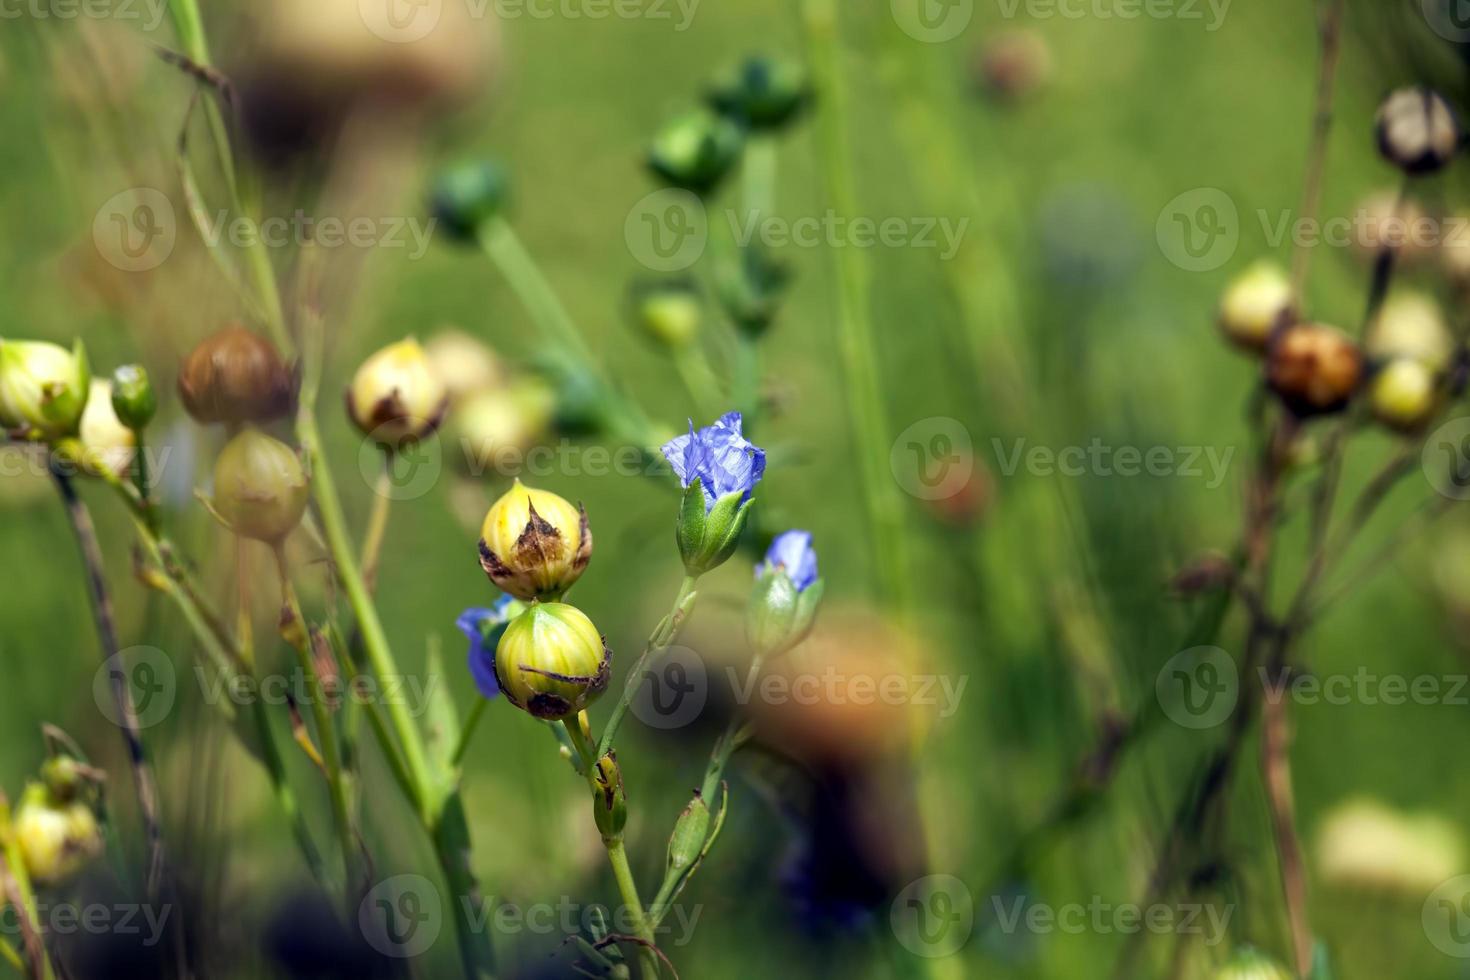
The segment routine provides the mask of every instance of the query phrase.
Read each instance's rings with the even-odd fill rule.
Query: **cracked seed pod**
[[[396,449],[428,436],[438,428],[448,410],[449,396],[446,386],[434,371],[426,354],[416,339],[409,338],[383,348],[368,358],[359,368],[348,391],[347,400],[349,414],[360,431],[388,449]]]
[[[513,487],[491,506],[484,519],[479,547],[481,564],[488,577],[499,589],[525,601],[558,599],[579,579],[590,560],[593,542],[585,511],[553,493],[526,487],[517,479]]]
[[[1270,387],[1290,410],[1302,417],[1333,413],[1345,407],[1358,387],[1363,375],[1363,357],[1356,344],[1339,330],[1322,324],[1298,323],[1279,334],[1269,348],[1266,364],[1266,378]]]
[[[202,424],[223,423],[231,424],[260,423],[287,415],[294,410],[296,379],[273,345],[266,339],[240,325],[231,325],[211,335],[197,345],[185,359],[178,376],[178,390],[189,415]]]
[[[507,625],[496,647],[495,669],[500,688],[510,702],[535,717],[552,722],[581,712],[604,692],[610,680],[612,654],[592,621],[576,607],[561,603],[534,603]]]
[[[1410,175],[1422,175],[1435,172],[1447,165],[1456,152],[1460,138],[1459,127],[1451,109],[1441,96],[1427,87],[1417,86],[1395,90],[1382,102],[1377,117],[1377,135],[1380,151],[1385,159]]]

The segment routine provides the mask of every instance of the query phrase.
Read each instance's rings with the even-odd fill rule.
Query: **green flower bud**
[[[656,135],[648,152],[648,167],[671,186],[704,195],[712,191],[731,170],[739,155],[743,144],[743,135],[739,127],[727,118],[705,110],[694,110],[678,117],[664,126]]]
[[[703,305],[696,287],[686,279],[662,282],[643,282],[634,285],[632,292],[632,318],[635,325],[650,338],[662,345],[672,349],[685,347],[694,341],[698,335],[703,317]]]
[[[1373,378],[1369,392],[1369,402],[1375,418],[1386,427],[1405,433],[1411,433],[1419,430],[1432,419],[1439,405],[1439,390],[1436,376],[1423,362],[1409,358],[1398,358],[1385,365]]]
[[[747,638],[757,655],[763,658],[779,655],[799,645],[811,631],[824,589],[824,582],[819,579],[805,589],[798,591],[790,576],[781,568],[758,575],[747,618]]]
[[[610,752],[598,762],[593,778],[594,808],[594,820],[604,840],[615,840],[621,838],[627,822],[627,802],[625,789],[620,769],[616,761],[615,753]]]
[[[453,239],[462,242],[474,242],[484,224],[503,210],[509,197],[509,176],[504,167],[489,161],[462,164],[443,173],[436,182],[432,194],[432,208],[434,215]]]
[[[698,477],[684,491],[676,532],[676,538],[687,573],[692,576],[702,575],[727,561],[735,551],[746,524],[749,508],[748,491],[736,490],[719,497],[706,514],[705,497]]]
[[[7,429],[20,431],[28,438],[51,441],[76,433],[89,395],[91,376],[83,343],[78,339],[71,351],[52,343],[28,341],[0,341],[0,423]]]
[[[30,876],[38,885],[51,886],[62,884],[80,871],[103,851],[103,839],[97,818],[91,807],[78,799],[68,802],[58,799],[41,783],[32,783],[26,787],[12,819],[11,830]]]
[[[757,243],[742,249],[739,261],[722,269],[717,280],[719,300],[736,325],[748,335],[757,337],[764,333],[774,321],[792,278],[789,266],[773,259]]]
[[[668,870],[675,874],[681,874],[691,868],[703,852],[709,833],[711,818],[710,808],[698,792],[679,816],[668,844]]]
[[[1213,974],[1212,980],[1292,980],[1293,974],[1271,958],[1247,946],[1233,954],[1230,959]]]
[[[783,127],[793,120],[807,103],[811,94],[803,69],[793,62],[758,56],[749,58],[718,79],[709,91],[708,100],[715,109],[747,125],[753,130],[771,130]]]
[[[221,450],[214,469],[214,495],[211,506],[214,515],[231,531],[244,537],[269,543],[279,543],[297,527],[305,510],[309,495],[309,485],[298,454],[290,447],[254,428],[246,427]]]
[[[610,677],[612,653],[589,618],[575,607],[561,603],[534,603],[507,626],[496,647],[495,670],[502,691],[511,703],[539,719],[557,721],[580,712],[599,697],[607,687]]]
[[[154,417],[157,406],[156,396],[146,370],[138,363],[118,367],[113,373],[111,401],[114,413],[121,423],[135,432],[143,430]]]

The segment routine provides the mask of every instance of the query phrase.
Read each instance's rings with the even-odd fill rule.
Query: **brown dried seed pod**
[[[1363,375],[1363,358],[1358,346],[1339,330],[1322,324],[1300,323],[1283,330],[1271,344],[1266,363],[1266,377],[1269,386],[1289,409],[1300,417],[1336,412],[1345,407],[1359,386]]]
[[[186,410],[197,422],[238,424],[264,422],[290,414],[295,408],[297,379],[270,341],[237,324],[223,328],[199,343],[184,360],[178,378],[178,389]]]

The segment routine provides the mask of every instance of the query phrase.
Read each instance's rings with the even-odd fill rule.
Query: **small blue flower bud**
[[[470,671],[479,692],[487,699],[493,699],[501,693],[495,670],[495,651],[500,638],[509,622],[524,610],[525,605],[508,594],[500,596],[491,608],[468,608],[458,618],[455,625],[469,640],[468,662]]]
[[[432,194],[432,212],[452,239],[463,242],[474,242],[483,224],[503,211],[509,197],[509,177],[505,168],[496,163],[487,161],[464,164],[444,172],[435,184]]]
[[[825,585],[818,576],[816,554],[811,545],[812,536],[809,532],[792,530],[776,537],[756,573],[756,584],[747,619],[748,640],[758,656],[764,658],[779,655],[799,645],[811,631]]]
[[[691,420],[689,433],[669,441],[660,449],[686,490],[676,528],[676,536],[687,573],[701,575],[726,561],[735,549],[745,525],[752,491],[765,472],[766,452],[743,438],[741,413],[731,411],[710,426],[696,431]]]

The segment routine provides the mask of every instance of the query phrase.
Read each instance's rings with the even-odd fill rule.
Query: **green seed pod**
[[[627,823],[627,798],[621,772],[614,753],[610,753],[599,760],[594,777],[594,820],[604,840],[615,840],[621,838]]]
[[[433,214],[453,239],[462,242],[473,242],[484,224],[503,210],[509,198],[509,175],[502,165],[487,161],[463,164],[443,172],[434,185],[431,202]]]
[[[146,371],[139,363],[119,366],[112,375],[112,404],[114,412],[121,423],[135,432],[143,430],[155,415],[157,406],[156,395]]]
[[[310,488],[298,454],[288,446],[254,428],[246,428],[227,444],[218,457],[214,470],[214,494],[211,510],[228,529],[241,536],[270,543],[280,542],[298,526],[307,505]]]
[[[79,339],[71,351],[52,343],[29,341],[0,341],[0,425],[7,429],[22,431],[26,437],[50,442],[76,433],[90,392],[91,376],[84,346]]]
[[[803,69],[793,62],[754,55],[717,79],[708,95],[708,100],[714,108],[755,130],[772,130],[784,127],[796,117],[808,102],[811,94]]]
[[[1233,954],[1229,960],[1213,974],[1212,980],[1292,980],[1293,974],[1271,958],[1249,947],[1245,947]]]
[[[656,135],[648,152],[648,165],[653,172],[671,186],[702,195],[710,193],[732,169],[741,152],[744,138],[739,126],[725,117],[703,109],[691,111],[667,123]]]
[[[711,820],[711,811],[700,793],[696,794],[678,818],[668,846],[668,869],[673,872],[682,872],[692,867],[702,853],[708,837]]]
[[[592,621],[576,607],[560,603],[534,603],[508,624],[496,647],[495,671],[502,691],[511,703],[539,719],[557,721],[580,712],[604,693],[610,678],[612,655]]]
[[[649,281],[635,284],[631,293],[631,316],[636,327],[658,344],[671,349],[684,348],[697,338],[703,318],[703,305],[696,287],[686,279],[665,282]]]
[[[1387,427],[1403,433],[1412,433],[1420,430],[1434,416],[1440,401],[1437,377],[1423,362],[1409,358],[1398,358],[1385,365],[1373,378],[1369,391],[1369,402],[1375,419]]]

